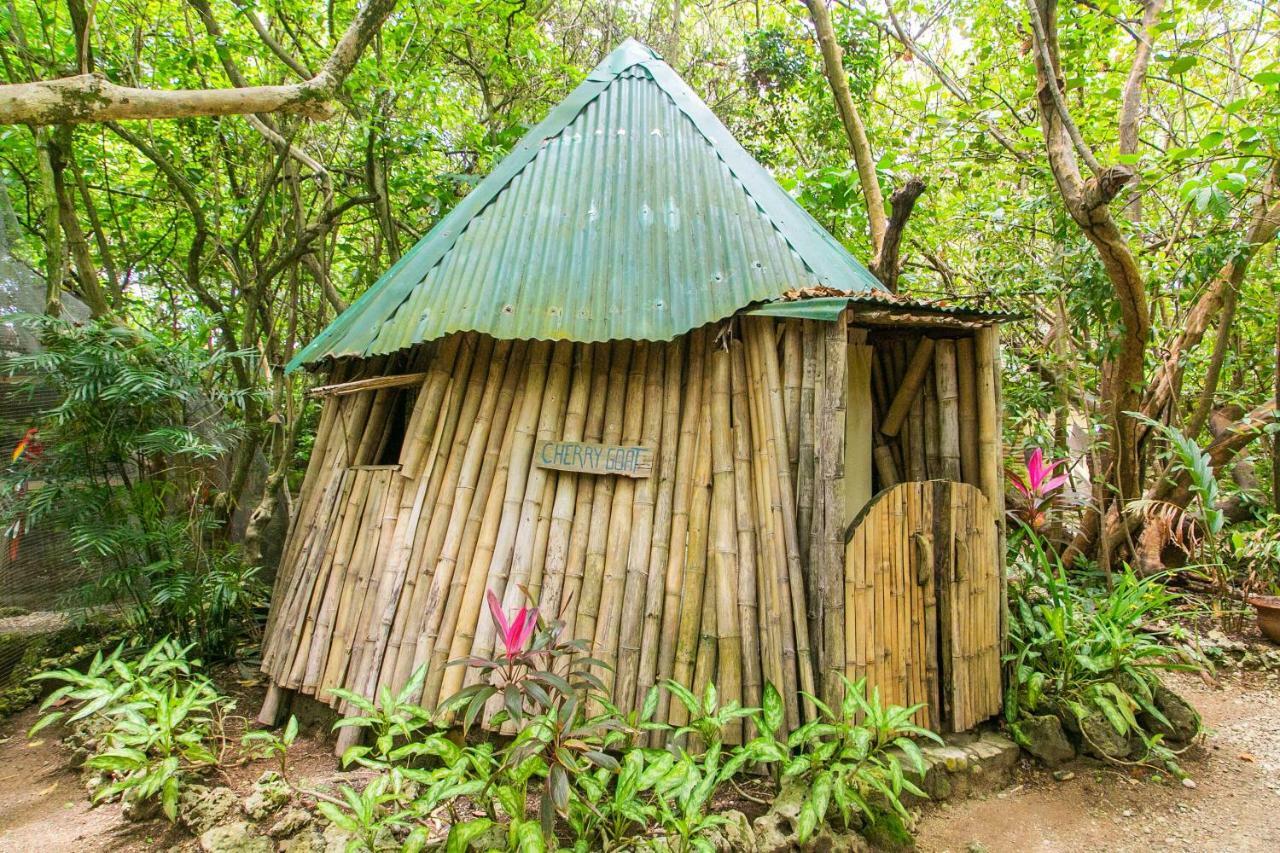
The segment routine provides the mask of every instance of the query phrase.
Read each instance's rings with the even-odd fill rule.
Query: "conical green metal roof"
[[[331,358],[386,354],[457,331],[475,330],[506,339],[666,340],[756,302],[777,297],[789,289],[823,285],[853,292],[880,289],[879,282],[775,182],[768,172],[747,153],[711,111],[655,52],[630,38],[614,51],[448,214],[365,293],[294,358],[289,369]]]

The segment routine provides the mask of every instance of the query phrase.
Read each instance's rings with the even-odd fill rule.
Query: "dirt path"
[[[1280,681],[1249,674],[1225,676],[1221,690],[1210,689],[1195,677],[1176,677],[1171,684],[1199,709],[1210,731],[1204,746],[1191,749],[1181,763],[1196,784],[1192,789],[1173,781],[1153,782],[1150,772],[1136,777],[1083,760],[1069,767],[1075,777],[1059,783],[1043,770],[1028,770],[1018,785],[988,798],[941,804],[928,810],[917,831],[920,848],[925,851],[1120,851],[1171,850],[1218,851],[1280,851]]]
[[[1174,686],[1199,708],[1211,730],[1205,745],[1185,754],[1183,764],[1197,785],[1193,790],[1174,782],[1153,782],[1149,773],[1139,778],[1083,760],[1070,767],[1075,778],[1057,783],[1048,772],[1028,767],[1013,788],[985,798],[929,806],[918,827],[919,847],[925,851],[990,851],[1142,851],[1146,850],[1243,851],[1280,851],[1280,678],[1224,677],[1222,690],[1209,689],[1196,678],[1178,677]],[[30,710],[0,724],[0,853],[131,851],[166,849],[182,838],[163,821],[135,825],[122,819],[118,804],[90,808],[79,775],[66,767],[67,755],[53,736],[28,743],[24,733],[37,716]],[[334,776],[326,742],[319,740],[303,749],[294,768],[317,781]],[[256,765],[231,770],[238,787],[243,787],[264,768]]]
[[[0,853],[35,853],[39,851],[75,851],[79,853],[156,849],[165,824],[134,824],[124,821],[118,803],[91,807],[79,775],[67,767],[67,754],[51,737],[28,741],[24,734],[36,718],[34,709],[0,723]]]

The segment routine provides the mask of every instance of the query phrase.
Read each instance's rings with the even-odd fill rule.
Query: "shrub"
[[[209,352],[199,346],[170,344],[149,333],[96,321],[81,325],[51,317],[28,317],[23,320],[39,335],[42,351],[8,359],[7,372],[18,377],[17,390],[51,389],[60,402],[30,427],[42,449],[18,457],[0,481],[0,524],[14,533],[44,525],[68,531],[87,580],[82,605],[125,605],[132,626],[147,637],[172,636],[208,657],[229,655],[243,620],[266,594],[256,567],[248,566],[219,534],[222,514],[218,507],[219,463],[238,441],[239,431],[232,417],[244,405],[243,395],[224,391],[219,376],[244,354]],[[40,488],[25,488],[32,479],[42,481]]]
[[[1157,577],[1141,579],[1128,569],[1117,575],[1113,589],[1086,589],[1070,582],[1059,557],[1031,532],[1024,539],[1024,552],[1032,557],[1023,563],[1021,576],[1010,583],[1009,655],[1012,677],[1006,695],[1006,718],[1011,724],[1025,716],[1050,713],[1059,717],[1088,742],[1090,737],[1085,721],[1102,719],[1120,738],[1136,737],[1144,747],[1138,761],[1156,760],[1179,774],[1173,751],[1141,720],[1144,714],[1168,729],[1170,723],[1157,706],[1156,693],[1161,687],[1160,672],[1197,668],[1176,658],[1173,651],[1144,629],[1144,623],[1167,611],[1177,596],[1167,590]]]
[[[57,721],[86,724],[92,734],[92,750],[85,766],[106,773],[111,780],[94,794],[95,801],[122,795],[140,803],[158,799],[170,821],[174,821],[181,788],[191,774],[220,763],[209,742],[221,727],[221,717],[233,707],[198,671],[199,661],[187,659],[191,646],[182,646],[166,638],[134,660],[119,646],[107,657],[98,652],[85,673],[66,668],[42,673],[34,679],[64,682],[46,698],[42,711],[70,700],[74,709],[48,711],[30,730],[29,737]]]

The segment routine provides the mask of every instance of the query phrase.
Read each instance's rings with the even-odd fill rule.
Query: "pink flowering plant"
[[[1015,490],[1015,499],[1010,506],[1009,513],[1011,517],[1037,532],[1042,529],[1047,520],[1047,514],[1058,495],[1060,488],[1069,481],[1069,475],[1058,470],[1065,464],[1064,460],[1046,461],[1041,448],[1035,448],[1027,457],[1023,472],[1012,468],[1006,469],[1006,475]]]

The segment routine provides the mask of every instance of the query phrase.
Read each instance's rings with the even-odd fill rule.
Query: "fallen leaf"
[[[1256,760],[1254,756],[1250,753],[1242,753],[1237,756],[1239,760],[1252,763]]]
[[[40,747],[44,745],[45,742],[42,738],[38,740],[30,741],[25,745],[27,749],[35,749]]]
[[[50,794],[57,788],[59,783],[55,781],[47,787],[38,792],[37,796],[42,797],[46,796]]]

